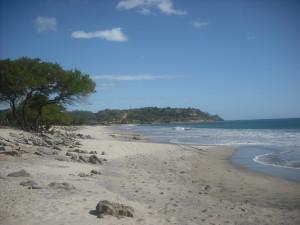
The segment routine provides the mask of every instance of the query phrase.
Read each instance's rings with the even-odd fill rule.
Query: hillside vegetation
[[[69,113],[73,116],[74,123],[83,124],[98,124],[96,123],[105,124],[134,124],[157,123],[184,122],[198,122],[217,121],[224,120],[217,115],[211,115],[198,109],[192,108],[170,108],[146,107],[144,108],[131,109],[121,110],[114,110],[108,109],[100,111],[96,113],[85,111],[74,111]]]

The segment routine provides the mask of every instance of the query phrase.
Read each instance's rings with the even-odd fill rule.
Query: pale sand
[[[81,140],[83,150],[94,150],[98,152],[98,156],[105,152],[104,156],[108,161],[103,165],[58,161],[27,154],[20,158],[1,155],[0,160],[0,224],[7,225],[45,225],[80,224],[84,225],[103,224],[107,225],[128,224],[158,225],[163,224],[236,224],[240,225],[247,224],[275,224],[293,225],[300,224],[300,184],[266,176],[233,166],[228,159],[233,153],[233,149],[221,147],[189,146],[150,143],[134,140],[131,135],[115,134],[109,127],[95,126],[87,126],[76,132],[91,135],[94,139]],[[135,209],[134,218],[117,218],[110,216],[99,218],[89,213],[94,210],[98,200],[107,200],[114,201],[131,206]],[[73,191],[59,191],[46,188],[42,189],[30,190],[18,184],[28,178],[18,178],[6,177],[8,173],[13,172],[23,168],[32,175],[31,179],[46,187],[51,181],[72,183],[77,189]],[[89,173],[91,169],[101,170],[102,175],[87,177],[81,177],[77,176],[79,172]],[[0,129],[0,136],[8,136],[9,129]]]

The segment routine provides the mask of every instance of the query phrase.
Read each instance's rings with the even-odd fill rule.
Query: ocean
[[[122,125],[119,129],[131,131],[131,132],[141,134],[150,140],[156,142],[164,143],[204,145],[221,145],[230,146],[239,150],[232,158],[233,163],[266,174],[300,182],[300,118],[295,118],[291,119],[273,119],[251,120],[241,120],[203,123],[177,123],[146,125]]]

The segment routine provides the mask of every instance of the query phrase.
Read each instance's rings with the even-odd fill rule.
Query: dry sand
[[[128,224],[158,225],[163,224],[236,224],[241,225],[252,224],[293,225],[300,224],[300,184],[263,175],[236,167],[231,164],[229,158],[233,153],[233,149],[223,147],[189,146],[149,143],[125,134],[117,134],[108,127],[98,126],[86,126],[75,132],[91,135],[93,139],[80,140],[82,150],[97,151],[99,157],[103,151],[107,162],[101,165],[96,165],[85,163],[59,161],[26,153],[21,157],[0,155],[0,224],[7,225],[64,225],[103,224],[107,225]],[[118,218],[111,216],[97,217],[91,213],[100,199],[122,203],[131,206],[135,209],[134,217]],[[75,190],[61,190],[46,188],[50,182],[67,182],[75,186]],[[44,188],[40,189],[28,189],[18,183],[32,179]],[[24,169],[31,174],[30,178],[22,177],[7,177],[8,173],[20,170]],[[85,177],[78,176],[79,173],[88,173],[93,169],[100,170],[102,174]],[[0,129],[0,137],[9,137],[8,133],[12,131],[11,129]]]

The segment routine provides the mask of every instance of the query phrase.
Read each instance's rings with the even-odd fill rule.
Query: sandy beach
[[[292,182],[260,174],[232,165],[230,158],[235,150],[227,147],[179,145],[150,143],[137,135],[116,132],[109,127],[101,126],[83,126],[73,131],[75,134],[73,140],[76,146],[53,144],[42,148],[31,142],[16,144],[17,140],[31,135],[11,128],[0,128],[0,135],[2,143],[14,143],[13,146],[20,146],[18,155],[0,153],[0,224],[7,225],[32,225],[36,224],[55,225],[71,224],[75,225],[84,224],[103,224],[107,225],[130,224],[152,225],[157,224],[205,224],[209,225],[226,224],[244,225],[249,224],[278,224],[291,225],[300,224],[300,183]],[[106,214],[100,219],[93,213],[99,200],[106,200],[120,203],[133,207],[134,211],[133,217],[117,217]],[[24,169],[29,176],[7,176],[11,173]],[[92,154],[97,156],[100,161],[84,160]],[[34,181],[36,186],[19,185],[29,180]],[[48,184],[55,183],[69,183],[63,188]],[[91,169],[100,172],[99,174],[91,173]],[[77,160],[80,155],[82,160]]]

